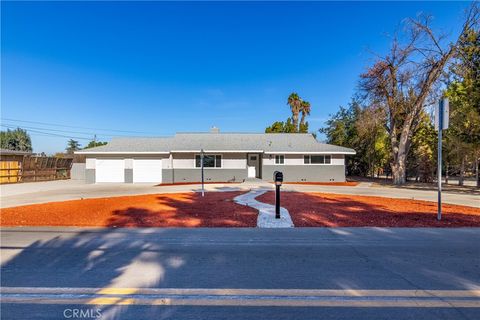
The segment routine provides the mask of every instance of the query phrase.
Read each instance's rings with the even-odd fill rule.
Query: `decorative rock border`
[[[282,207],[280,209],[281,219],[275,219],[275,206],[261,202],[257,201],[255,198],[271,190],[263,189],[252,189],[251,191],[245,194],[235,197],[234,201],[239,204],[248,206],[257,209],[259,213],[257,221],[257,227],[262,228],[290,228],[294,227],[294,225],[289,214],[288,210]]]

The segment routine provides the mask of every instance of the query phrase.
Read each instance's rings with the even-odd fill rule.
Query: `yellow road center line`
[[[138,292],[139,288],[102,288],[95,293],[100,294],[114,294],[118,295],[133,294]]]

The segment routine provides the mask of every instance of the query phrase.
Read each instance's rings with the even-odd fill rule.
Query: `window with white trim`
[[[331,155],[304,155],[304,164],[331,164]]]
[[[221,168],[222,159],[222,155],[209,155],[205,154],[203,160],[203,164],[204,168]],[[201,168],[201,155],[196,155],[195,158],[195,167],[197,168]]]
[[[284,155],[275,155],[275,164],[284,164]]]

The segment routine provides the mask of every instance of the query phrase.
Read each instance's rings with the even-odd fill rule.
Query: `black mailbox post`
[[[283,173],[278,171],[275,171],[273,175],[274,183],[275,183],[276,193],[275,213],[275,217],[276,219],[280,219],[280,186],[282,185],[283,181]]]

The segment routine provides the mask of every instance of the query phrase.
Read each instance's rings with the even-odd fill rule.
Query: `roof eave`
[[[270,151],[266,152],[263,153],[267,154],[343,154],[354,155],[357,153],[354,151],[312,151],[314,152],[306,151]]]
[[[218,150],[208,149],[204,149],[203,152],[206,153],[206,152],[211,153],[262,153],[265,151],[263,150]],[[199,149],[195,150],[172,150],[171,153],[197,153],[202,152],[202,149]]]
[[[171,152],[163,151],[156,151],[148,152],[150,151],[141,152],[131,151],[133,152],[127,151],[76,151],[75,154],[168,154]]]

